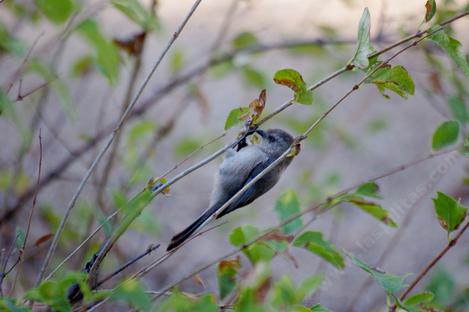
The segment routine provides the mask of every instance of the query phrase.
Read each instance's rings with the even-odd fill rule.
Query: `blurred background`
[[[272,111],[290,98],[292,91],[271,81],[275,72],[283,67],[299,70],[309,86],[346,64],[354,54],[358,23],[364,7],[368,7],[371,15],[371,36],[374,47],[378,50],[424,27],[425,1],[297,0],[204,0],[152,79],[116,141],[94,172],[69,219],[50,267],[54,267],[70,252],[125,199],[137,193],[151,177],[162,175],[202,145],[223,133],[226,116],[234,108],[248,105],[264,87],[267,91],[266,112]],[[121,114],[171,36],[187,13],[194,1],[139,1],[149,12],[132,19],[107,1],[89,0],[77,1],[78,8],[64,21],[44,14],[32,1],[6,0],[0,3],[0,80],[3,94],[11,103],[13,113],[0,115],[0,183],[1,247],[11,245],[17,225],[25,229],[33,195],[37,191],[37,209],[33,218],[30,241],[37,243],[27,250],[21,276],[14,291],[20,294],[31,287],[60,220],[81,179]],[[365,85],[342,103],[302,145],[302,150],[275,188],[254,203],[224,218],[225,224],[196,239],[143,279],[148,289],[160,289],[231,250],[227,236],[235,227],[249,223],[264,229],[278,224],[278,217],[274,209],[277,199],[291,188],[295,190],[304,209],[341,190],[431,154],[431,135],[441,122],[452,118],[467,123],[468,80],[436,46],[425,43],[404,53],[391,62],[405,66],[415,83],[415,95],[405,99],[392,92],[388,100],[372,85]],[[383,198],[377,201],[389,210],[400,227],[390,228],[350,205],[342,205],[320,216],[309,228],[322,231],[325,238],[369,263],[395,274],[417,273],[447,243],[447,236],[435,218],[432,200],[440,190],[468,204],[467,161],[455,151],[428,160],[378,181]],[[168,195],[157,197],[120,240],[103,264],[102,271],[109,272],[154,243],[166,244],[172,236],[190,223],[207,207],[219,158],[173,185]],[[285,256],[276,257],[273,263],[275,276],[289,275],[296,281],[315,273],[324,273],[327,281],[310,302],[319,302],[333,311],[376,311],[385,307],[385,295],[377,284],[367,282],[367,274],[350,264],[342,271],[304,251],[296,250],[292,254],[297,263]],[[341,76],[315,91],[313,106],[295,104],[269,121],[264,127],[279,127],[298,135],[364,76],[358,70]],[[420,286],[445,285],[440,299],[450,302],[469,286],[469,238],[466,234]],[[173,176],[234,140],[239,128],[234,129],[187,160],[168,176]],[[58,272],[80,269],[107,234],[100,233]],[[181,289],[194,292],[216,290],[217,284],[214,268],[199,273],[204,284],[192,279],[182,284]],[[437,23],[467,9],[467,1],[438,1]],[[450,30],[463,45],[467,56],[469,20],[466,16],[452,24]],[[39,157],[39,132],[42,140],[42,178],[36,186]],[[164,253],[161,248],[137,264],[142,267]],[[143,35],[142,24],[149,30]]]

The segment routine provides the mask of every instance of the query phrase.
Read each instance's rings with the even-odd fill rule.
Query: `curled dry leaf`
[[[192,277],[192,278],[196,283],[200,285],[205,289],[206,289],[206,285],[201,276],[199,275],[201,274],[197,274]]]
[[[49,233],[40,237],[35,241],[33,245],[34,247],[38,247],[49,240],[55,235],[51,233]]]
[[[289,243],[293,241],[294,237],[293,235],[285,235],[283,234],[278,230],[271,232],[264,236],[263,239],[264,241],[271,240],[278,241],[283,242],[281,241],[286,241]]]
[[[240,118],[245,121],[249,125],[255,125],[259,119],[265,107],[266,101],[266,91],[267,90],[263,89],[260,94],[258,98],[253,100],[249,105],[249,111],[242,115]]]
[[[141,52],[143,48],[143,44],[146,36],[146,32],[140,32],[130,37],[121,39],[117,38],[113,38],[113,43],[118,47],[126,52],[131,55],[139,55]]]
[[[219,262],[219,270],[221,271],[227,268],[230,268],[237,269],[241,268],[240,259],[240,257],[238,256],[234,259],[228,260],[226,259]]]
[[[290,152],[288,153],[287,157],[294,157],[298,155],[301,151],[301,144],[299,140],[295,140],[294,145],[293,143],[292,148]]]

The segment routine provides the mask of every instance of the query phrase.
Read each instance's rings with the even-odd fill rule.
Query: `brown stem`
[[[469,220],[454,237],[448,243],[424,268],[418,275],[411,283],[408,287],[402,294],[399,299],[404,300],[407,296],[415,287],[440,260],[447,254],[449,250],[455,246],[464,233],[469,227]],[[392,312],[396,311],[397,306],[394,304],[389,311]]]
[[[160,247],[160,243],[155,245],[150,245],[145,252],[130,260],[119,268],[101,280],[97,283],[96,288],[100,287],[103,284],[129,267],[141,259]]]
[[[110,151],[109,153],[108,160],[103,171],[103,173],[99,182],[99,186],[97,192],[97,203],[101,208],[103,212],[108,213],[105,203],[104,199],[105,195],[105,191],[107,186],[110,174],[114,165],[121,137],[122,132],[120,130],[116,135]],[[146,39],[146,34],[142,44],[142,49],[136,57],[133,66],[132,71],[124,99],[121,108],[121,114],[123,114],[128,107],[132,98],[132,96],[142,64],[142,57]]]
[[[285,225],[309,213],[314,213],[313,217],[308,223],[310,224],[316,220],[318,216],[326,211],[326,210],[320,208],[328,204],[331,199],[353,190],[366,182],[377,181],[412,167],[422,162],[432,158],[438,156],[454,151],[455,150],[450,150],[437,153],[431,154],[403,165],[398,166],[383,173],[355,184],[327,198],[321,204],[314,205],[303,211],[294,215],[278,224],[242,247],[232,251],[202,267],[167,287],[164,292],[169,290],[195,275],[224,259],[235,255],[256,242],[260,240],[267,235],[275,231]],[[153,263],[140,271],[136,276],[142,277],[141,276],[149,272],[153,268],[157,266]],[[154,297],[155,301],[158,297]]]
[[[67,207],[64,215],[55,234],[50,247],[42,265],[36,282],[36,287],[41,282],[50,260],[56,248],[59,239],[69,215],[82,191],[87,181],[102,158],[107,151],[126,120],[143,93],[150,80],[169,50],[172,46],[201,2],[201,0],[196,0],[188,13],[171,38],[151,69],[149,74],[147,75],[137,92],[137,93],[122,115],[113,131],[88,170],[85,174],[75,193],[69,203]]]

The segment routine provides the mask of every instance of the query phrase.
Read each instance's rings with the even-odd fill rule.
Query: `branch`
[[[291,147],[259,174],[242,188],[214,213],[209,220],[209,221],[217,216],[219,212],[227,207],[236,200],[250,187],[288,157],[292,157],[290,154],[296,150],[296,146],[308,136],[319,124],[323,120],[341,103],[361,86],[370,77],[377,71],[403,52],[413,47],[430,35],[443,29],[443,27],[441,27],[436,30],[429,32],[428,31],[426,36],[422,36],[410,44],[401,49],[367,74],[360,82],[352,87],[351,90],[346,93],[320,117],[301,135],[297,137]],[[152,199],[169,186],[191,172],[199,168],[213,159],[235,144],[231,144],[215,153],[213,155],[178,175],[163,185],[152,194]],[[330,79],[334,78],[342,72],[353,69],[353,65],[348,65],[332,75]],[[112,245],[112,243],[110,243],[108,248],[101,254],[106,254]],[[284,104],[285,108],[291,105],[292,99],[288,103]],[[261,123],[274,115],[271,114],[259,123]],[[320,82],[318,86],[322,85],[324,83]],[[279,110],[280,113],[284,108]]]
[[[34,195],[30,212],[28,218],[27,228],[25,234],[24,240],[20,250],[18,250],[18,256],[14,264],[7,270],[0,272],[0,295],[1,293],[2,285],[4,280],[11,271],[19,264],[21,264],[23,257],[24,252],[30,232],[32,219],[33,214],[36,207],[37,199],[38,192],[36,191]],[[38,170],[37,183],[39,183],[41,175],[42,163],[43,152],[42,143],[41,129],[39,129],[39,133],[38,137],[39,143],[39,155]],[[5,264],[9,261],[7,257]],[[5,267],[6,269],[6,264]]]
[[[386,247],[380,255],[378,259],[375,264],[375,267],[384,267],[385,262],[392,253],[402,237],[404,230],[409,224],[413,220],[413,216],[417,211],[418,203],[423,199],[426,194],[431,193],[429,188],[426,193],[421,196],[417,201],[415,201],[409,209],[400,225],[399,230],[391,239],[390,241],[386,243]],[[350,312],[354,311],[355,306],[363,295],[373,284],[373,280],[371,276],[367,276],[364,282],[358,289],[358,290],[348,306],[346,310]],[[431,156],[436,154],[430,154]]]
[[[214,265],[222,260],[233,256],[260,240],[267,235],[275,231],[285,225],[311,212],[315,213],[312,219],[307,223],[311,223],[315,221],[319,215],[326,211],[320,208],[327,205],[331,199],[346,193],[354,189],[367,182],[373,181],[377,181],[408,169],[420,163],[433,158],[439,156],[455,151],[456,149],[444,151],[437,153],[433,153],[405,164],[396,167],[383,173],[362,181],[335,194],[326,198],[321,204],[313,205],[307,209],[296,214],[278,224],[242,247],[234,250],[200,268],[167,287],[163,292],[168,291],[174,287],[187,280],[197,274]],[[140,277],[149,272],[152,268],[156,267],[155,262],[144,268],[138,273],[135,275]]]
[[[130,260],[118,269],[114,271],[114,272],[108,275],[108,276],[97,283],[96,288],[100,286],[110,279],[117,275],[138,261],[144,257],[160,247],[160,243],[155,245],[150,245],[145,252],[134,258]]]
[[[415,287],[428,272],[443,258],[449,250],[455,246],[464,233],[469,227],[469,220],[461,230],[457,233],[455,237],[449,241],[447,245],[433,258],[412,282],[399,298],[402,302],[407,296]],[[388,311],[393,312],[397,309],[395,304]]]
[[[201,0],[196,0],[189,12],[169,41],[152,68],[150,72],[146,77],[138,90],[136,95],[122,115],[116,127],[94,160],[92,164],[85,174],[83,178],[71,200],[66,209],[66,211],[55,234],[51,245],[41,268],[35,286],[39,285],[47,268],[49,262],[56,248],[59,239],[69,215],[86,183],[99,162],[109,148],[118,132],[137,102],[140,98],[144,90],[148,84],[151,78],[173,44],[176,40],[195,11],[201,2]]]
[[[79,251],[100,229],[119,212],[121,208],[119,208],[106,218],[89,236],[85,239],[63,260],[59,263],[55,269],[51,271],[47,277],[44,279],[46,280],[50,279],[61,267]]]
[[[109,178],[111,172],[115,162],[115,158],[118,150],[122,132],[120,131],[116,133],[113,144],[112,144],[108,159],[103,171],[99,184],[97,191],[97,202],[103,212],[106,212],[105,203],[105,193]],[[129,104],[136,85],[138,76],[142,67],[143,51],[144,51],[147,35],[147,34],[144,30],[141,48],[138,53],[135,57],[133,65],[124,100],[121,106],[121,114],[123,114],[128,107]]]
[[[320,39],[288,41],[277,43],[261,44],[242,50],[234,50],[217,57],[212,58],[207,62],[174,79],[165,85],[157,89],[154,93],[129,115],[129,119],[136,118],[145,114],[152,106],[177,87],[184,84],[193,78],[203,73],[209,68],[228,61],[243,53],[252,54],[281,49],[288,49],[296,47],[316,45],[333,45],[354,44],[356,40],[326,40]],[[102,140],[103,140],[108,132],[112,131],[113,127],[109,126],[97,134],[85,144],[74,151],[75,157],[68,157],[48,173],[46,174],[44,179],[38,187],[43,188],[53,181],[56,176],[65,170],[78,158],[93,148]],[[14,216],[17,212],[32,195],[34,190],[30,187],[19,197],[15,204],[10,207],[0,218],[0,227]],[[290,106],[292,101],[290,101],[279,107],[276,111],[265,117],[263,121],[266,121]],[[310,86],[310,90],[314,90],[321,85],[335,77],[325,77],[322,84]],[[391,49],[389,47],[376,53],[381,54]],[[342,74],[343,68],[334,74],[337,76]],[[451,22],[461,17],[451,19]],[[411,39],[417,37],[416,35],[410,37]],[[448,22],[441,24],[445,26]]]

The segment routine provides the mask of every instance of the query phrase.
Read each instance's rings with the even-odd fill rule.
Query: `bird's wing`
[[[261,195],[265,193],[271,187],[266,187],[265,191],[258,192],[260,190],[252,186],[251,186],[238,198],[226,208],[222,211],[217,214],[217,219],[239,208],[249,204]],[[270,165],[271,162],[264,161],[257,164],[251,171],[242,184],[239,190],[251,181],[266,168]]]

